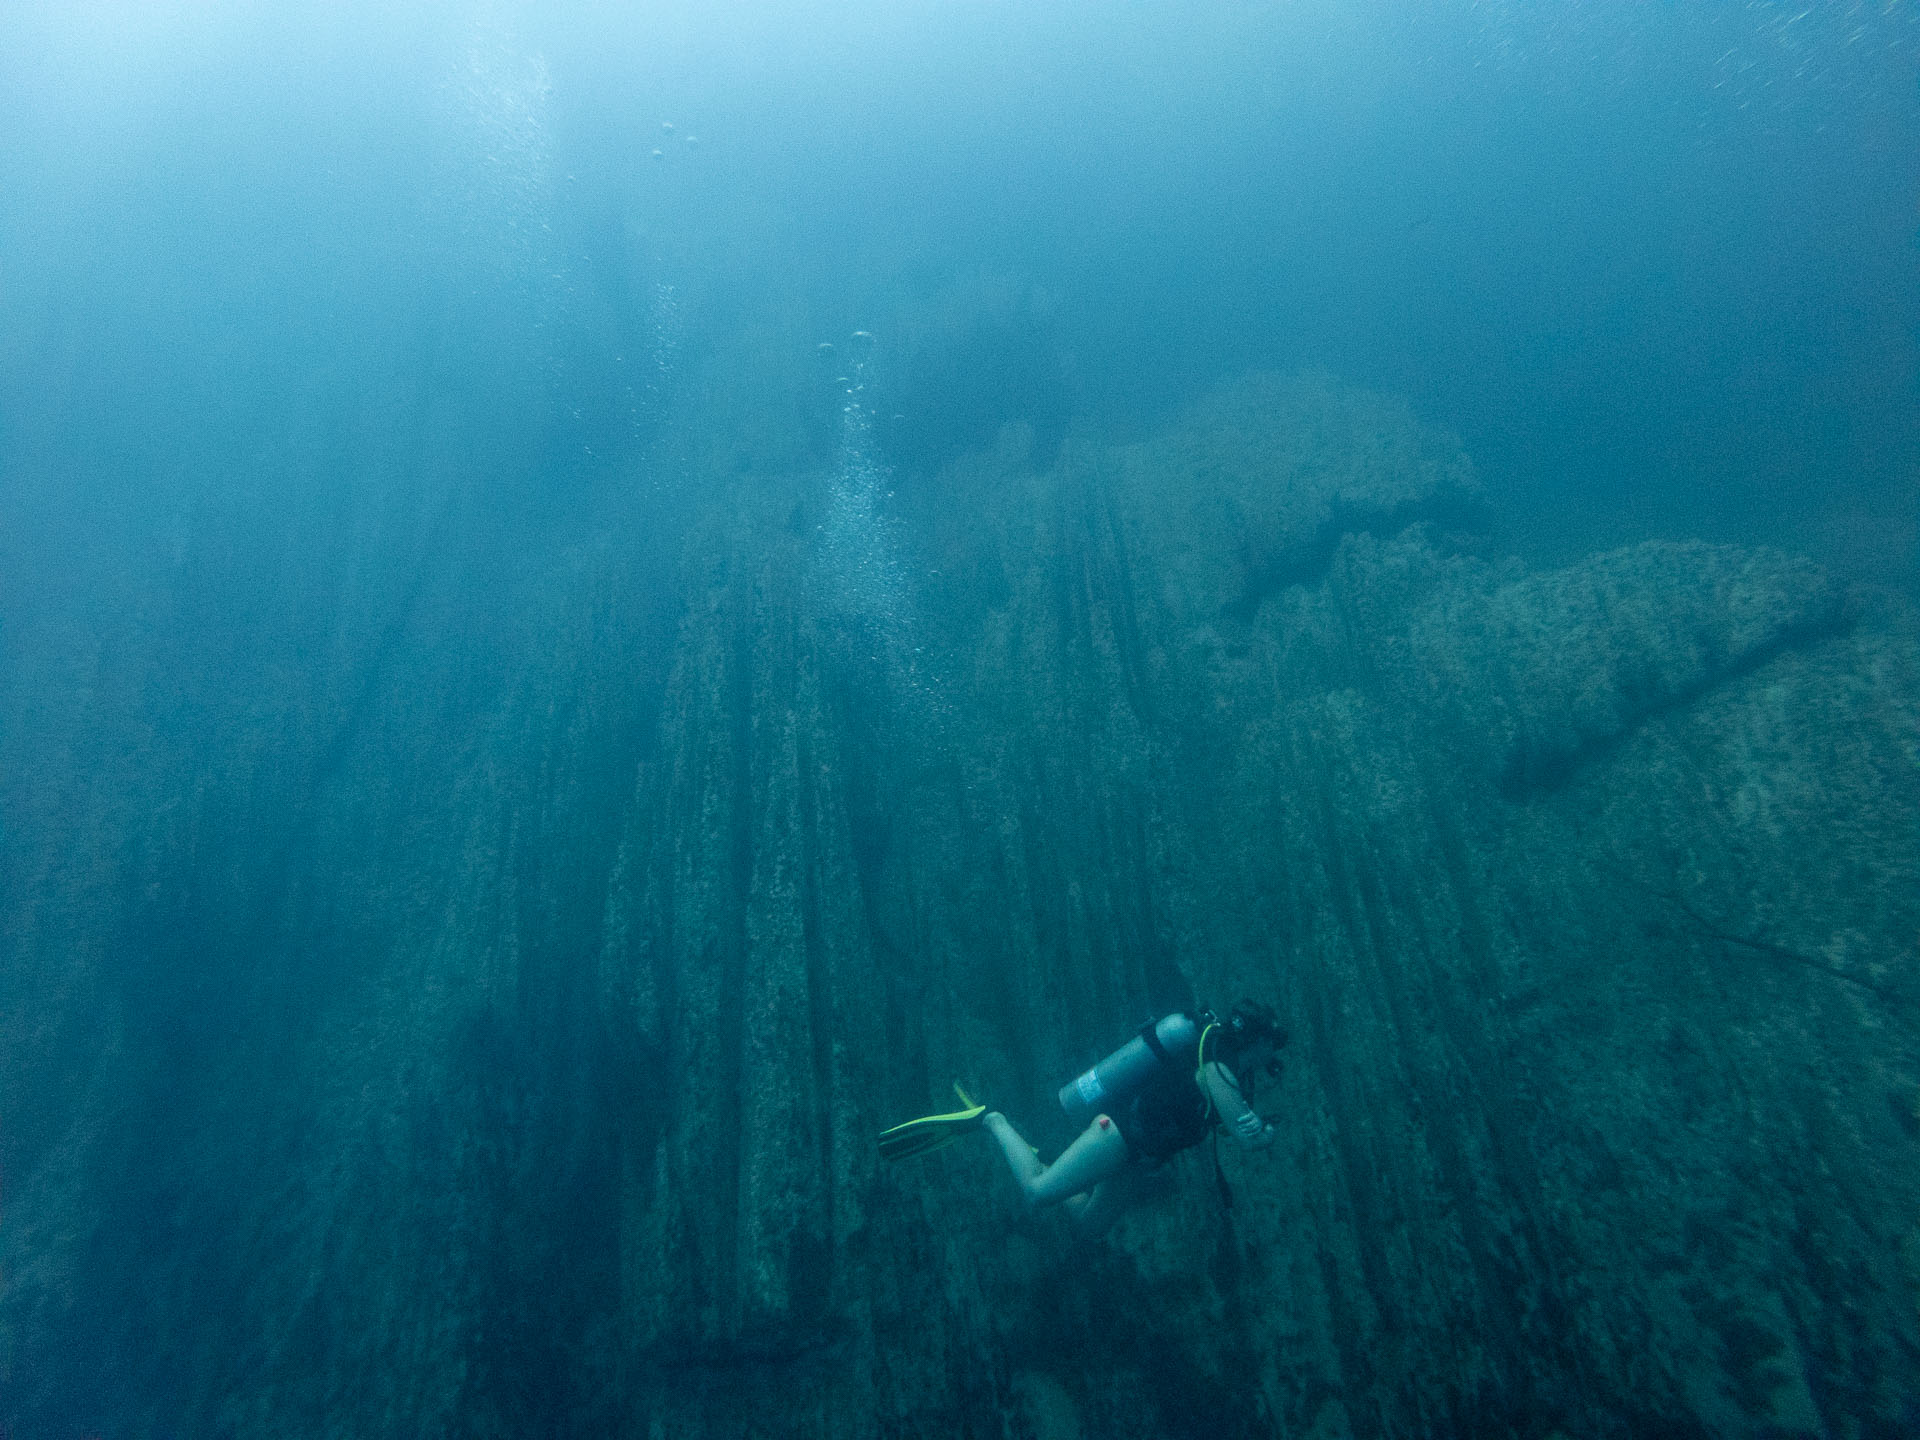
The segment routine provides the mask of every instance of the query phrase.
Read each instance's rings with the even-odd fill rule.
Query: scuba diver
[[[881,1156],[891,1161],[931,1152],[978,1128],[992,1133],[1030,1206],[1064,1205],[1083,1230],[1101,1233],[1141,1191],[1144,1179],[1173,1157],[1223,1128],[1248,1148],[1265,1148],[1274,1138],[1274,1127],[1248,1104],[1241,1077],[1277,1074],[1286,1036],[1269,1008],[1242,999],[1224,1021],[1205,1011],[1196,1019],[1178,1011],[1160,1019],[1059,1091],[1059,1100],[1069,1119],[1085,1127],[1053,1163],[1045,1164],[1004,1115],[976,1103],[956,1084],[964,1110],[905,1122],[878,1137]],[[1216,1153],[1216,1173],[1230,1205]]]

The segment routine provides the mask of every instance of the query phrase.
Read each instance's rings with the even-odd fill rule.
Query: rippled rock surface
[[[810,472],[719,482],[671,538],[616,519],[507,564],[480,519],[463,520],[418,588],[395,593],[296,563],[228,641],[193,622],[234,608],[225,570],[177,568],[101,612],[54,606],[20,626],[1,730],[0,1095],[7,1121],[0,1255],[0,1411],[17,1433],[1001,1436],[1900,1435],[1920,1419],[1920,648],[1911,616],[1780,554],[1652,543],[1541,574],[1483,556],[1484,506],[1459,448],[1389,403],[1317,378],[1252,377],[1142,445],[1033,444],[1015,427],[872,517],[867,549],[828,543],[833,487]],[[1256,1097],[1283,1133],[1271,1152],[1225,1155],[1231,1209],[1198,1151],[1100,1245],[1023,1210],[984,1142],[883,1171],[871,1137],[968,1083],[1049,1151],[1068,1139],[1052,1091],[1158,1009],[1246,994],[1274,1003],[1295,1038],[1283,1076]],[[328,542],[371,561],[415,545],[413,512],[365,510],[346,536],[323,514],[244,541],[266,570]]]

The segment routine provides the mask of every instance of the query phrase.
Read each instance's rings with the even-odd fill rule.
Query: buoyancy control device
[[[1200,1030],[1194,1019],[1182,1013],[1173,1013],[1143,1027],[1136,1036],[1059,1090],[1059,1101],[1074,1126],[1086,1126],[1098,1112],[1113,1112],[1167,1069],[1176,1068],[1191,1073],[1196,1067]]]

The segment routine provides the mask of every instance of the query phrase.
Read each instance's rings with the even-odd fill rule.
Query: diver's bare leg
[[[1140,1186],[1133,1175],[1122,1173],[1101,1181],[1086,1195],[1068,1203],[1077,1226],[1082,1233],[1090,1237],[1097,1237],[1105,1233],[1113,1223],[1134,1201]]]
[[[1001,1147],[1016,1180],[1026,1192],[1047,1168],[1037,1155],[1000,1112],[989,1111],[982,1120]]]
[[[1106,1116],[1097,1117],[1052,1165],[1044,1166],[1026,1143],[999,1112],[988,1112],[984,1122],[1000,1144],[1014,1176],[1032,1205],[1054,1204],[1089,1190],[1119,1171],[1126,1163],[1129,1154],[1118,1130]]]

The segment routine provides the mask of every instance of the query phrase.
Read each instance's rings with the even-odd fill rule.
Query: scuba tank
[[[1195,1067],[1199,1032],[1195,1020],[1182,1013],[1173,1013],[1143,1027],[1136,1036],[1059,1090],[1059,1101],[1074,1126],[1085,1126],[1098,1112],[1114,1110],[1168,1068],[1177,1067],[1190,1071]]]

